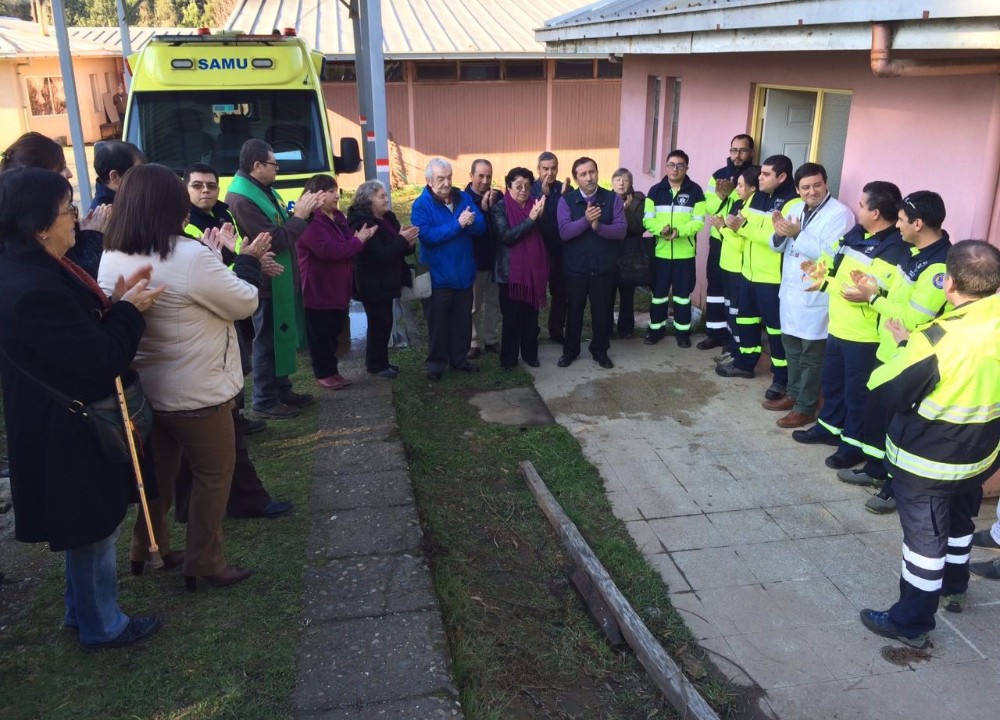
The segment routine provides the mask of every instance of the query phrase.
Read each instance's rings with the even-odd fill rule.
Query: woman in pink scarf
[[[545,205],[545,197],[533,199],[530,191],[534,178],[532,171],[518,166],[508,172],[505,178],[507,190],[503,198],[491,208],[491,217],[499,242],[494,276],[499,287],[502,327],[500,362],[502,369],[516,368],[519,355],[530,367],[538,367],[538,321],[539,309],[545,306],[549,267],[548,257],[537,223]]]

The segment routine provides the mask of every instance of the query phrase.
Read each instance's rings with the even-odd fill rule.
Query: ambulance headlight
[[[193,69],[194,65],[193,60],[189,59],[171,59],[171,65],[172,69]]]

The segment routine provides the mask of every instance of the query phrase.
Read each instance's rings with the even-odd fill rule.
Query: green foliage
[[[194,0],[190,0],[183,10],[180,21],[180,25],[184,27],[201,27],[205,25],[203,8]]]
[[[235,5],[235,0],[175,0],[125,0],[129,25],[144,27],[180,27],[222,26]],[[86,26],[118,26],[116,0],[63,0],[69,25]],[[0,14],[18,17],[30,16],[30,5],[22,0],[0,0]]]

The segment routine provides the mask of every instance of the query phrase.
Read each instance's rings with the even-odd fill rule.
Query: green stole
[[[285,272],[271,279],[275,367],[275,373],[278,378],[296,373],[296,353],[299,342],[297,329],[299,324],[293,271],[290,249],[285,249],[275,254],[275,260],[285,268]],[[270,190],[278,202],[277,206],[263,189],[247,178],[236,175],[229,187],[229,191],[242,195],[255,204],[274,225],[279,226],[288,220],[289,216],[281,197],[274,190]]]

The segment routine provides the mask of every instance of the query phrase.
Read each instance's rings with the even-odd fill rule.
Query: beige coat
[[[258,291],[254,286],[236,277],[215,254],[197,240],[177,236],[174,252],[164,261],[157,255],[126,255],[117,251],[104,252],[97,280],[104,291],[110,295],[119,276],[127,276],[147,263],[153,266],[151,286],[167,285],[166,289],[155,304],[144,313],[146,325],[133,366],[140,376],[146,394],[155,410],[170,412],[211,407],[231,400],[243,390],[243,379],[239,350],[233,322],[250,316],[258,306]]]

